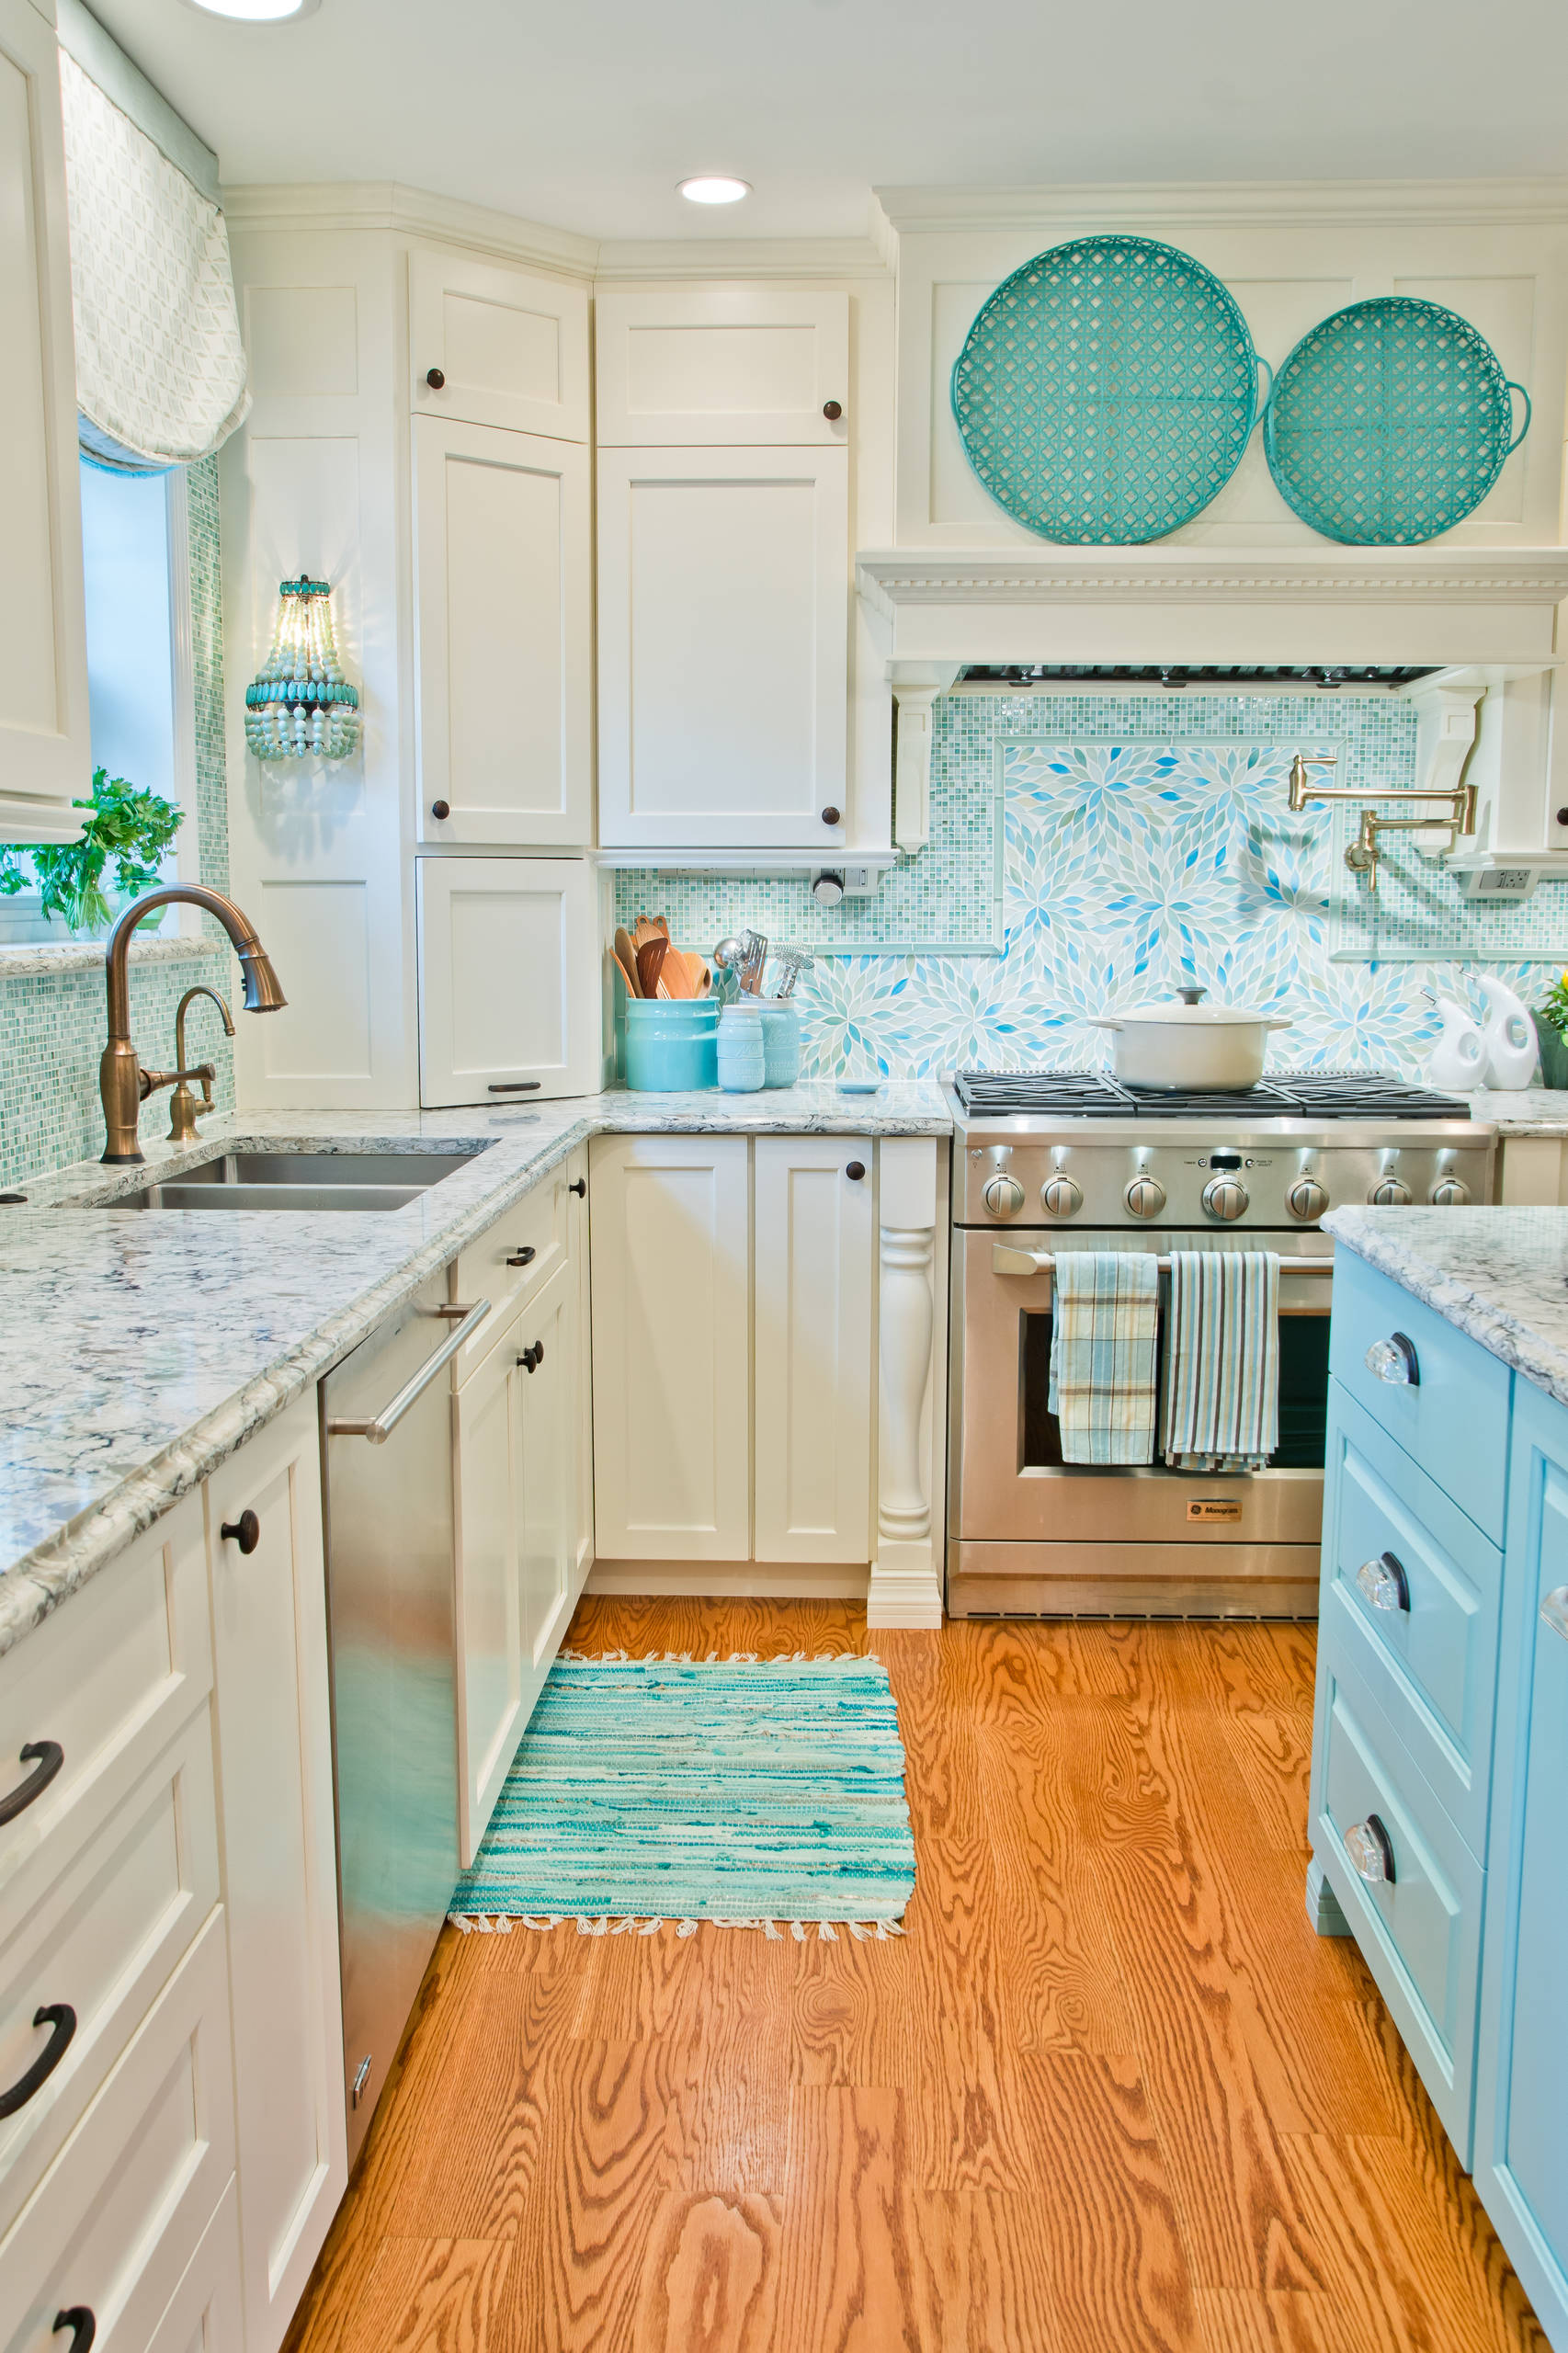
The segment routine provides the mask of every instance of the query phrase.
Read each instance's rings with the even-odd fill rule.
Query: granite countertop
[[[1473,1118],[1494,1125],[1500,1136],[1568,1136],[1568,1090],[1550,1090],[1540,1086],[1522,1090],[1511,1091],[1485,1089],[1474,1093],[1468,1097]]]
[[[146,1165],[113,1171],[91,1161],[26,1183],[27,1205],[0,1209],[0,1653],[5,1652],[255,1431],[304,1391],[584,1141],[599,1132],[824,1133],[944,1136],[952,1131],[949,1108],[934,1082],[890,1083],[868,1097],[817,1084],[750,1095],[613,1093],[533,1106],[419,1112],[240,1113],[210,1119],[195,1147],[148,1146]],[[112,1199],[210,1157],[214,1150],[476,1149],[478,1157],[404,1209],[371,1212],[114,1211]]]
[[[1461,1209],[1350,1207],[1328,1212],[1322,1223],[1336,1243],[1366,1259],[1555,1398],[1568,1405],[1568,1209],[1494,1206]]]

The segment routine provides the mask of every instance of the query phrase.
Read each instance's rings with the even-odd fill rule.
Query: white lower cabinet
[[[472,1860],[571,1614],[587,1564],[581,1552],[579,1270],[572,1258],[514,1311],[488,1352],[458,1388],[455,1420],[457,1454],[457,1620],[459,1668],[460,1850],[464,1868]]]
[[[602,893],[594,870],[582,858],[427,857],[416,860],[419,953],[420,1096],[423,1106],[434,1108],[584,1094],[598,1089],[604,1074]]]
[[[235,2153],[222,1915],[215,1913],[147,2016],[37,2192],[0,2244],[0,2347],[9,2353],[63,2353],[92,2336],[107,2352],[143,2353],[199,2248],[233,2173]],[[211,2353],[231,2353],[238,2339],[215,2340]],[[60,2328],[62,2315],[74,2321],[74,2340]]]
[[[749,1146],[745,1138],[657,1135],[602,1138],[592,1148],[591,1180],[596,1549],[598,1558],[743,1561],[750,1552]]]
[[[593,1147],[592,1202],[596,1553],[600,1559],[859,1563],[870,1559],[871,1381],[874,1311],[873,1153],[868,1138],[604,1138]]]
[[[335,1831],[318,1428],[313,1393],[301,1399],[258,1433],[212,1475],[206,1488],[213,1620],[222,1869],[228,1916],[245,2353],[276,2353],[347,2183]]]

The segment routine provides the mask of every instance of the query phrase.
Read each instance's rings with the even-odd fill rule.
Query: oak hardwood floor
[[[295,2325],[289,2353],[1546,2353],[1545,2341],[1350,1941],[1316,1938],[1302,1907],[1313,1639],[1305,1627],[955,1621],[937,1634],[876,1634],[847,1604],[595,1599],[580,1607],[571,1638],[583,1650],[875,1650],[887,1663],[900,1705],[919,1874],[903,1941],[798,1944],[704,1927],[692,1938],[442,1934],[393,2079]]]

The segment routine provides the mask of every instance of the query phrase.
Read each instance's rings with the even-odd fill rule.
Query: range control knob
[[[1468,1186],[1457,1176],[1449,1175],[1438,1179],[1431,1188],[1428,1197],[1430,1204],[1437,1206],[1461,1206],[1468,1203],[1471,1197]]]
[[[1128,1184],[1124,1192],[1125,1206],[1133,1216],[1142,1219],[1157,1217],[1165,1206],[1167,1198],[1165,1188],[1157,1179],[1146,1174],[1140,1174]]]
[[[1201,1197],[1202,1206],[1207,1213],[1220,1222],[1230,1222],[1238,1220],[1249,1207],[1249,1196],[1244,1183],[1233,1176],[1221,1176],[1210,1179],[1204,1187]]]
[[[1413,1199],[1410,1188],[1396,1176],[1388,1174],[1369,1190],[1368,1199],[1369,1204],[1382,1206],[1408,1206]]]
[[[1047,1214],[1055,1218],[1069,1218],[1075,1214],[1083,1204],[1083,1192],[1077,1182],[1070,1176],[1058,1171],[1042,1185],[1040,1196],[1042,1208]]]
[[[1287,1206],[1293,1216],[1303,1222],[1311,1222],[1319,1218],[1329,1205],[1329,1196],[1326,1188],[1314,1176],[1303,1175],[1290,1188],[1287,1196]]]
[[[1025,1197],[1023,1188],[1014,1177],[1006,1175],[996,1175],[987,1182],[983,1190],[983,1199],[987,1211],[994,1217],[1010,1219],[1017,1216],[1024,1204]]]

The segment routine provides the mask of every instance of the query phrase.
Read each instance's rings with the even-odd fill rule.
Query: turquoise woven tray
[[[1383,297],[1357,303],[1330,315],[1299,341],[1279,371],[1265,412],[1263,443],[1278,492],[1296,514],[1324,536],[1348,544],[1396,545],[1424,542],[1454,527],[1480,505],[1529,427],[1530,404],[1524,387],[1508,381],[1486,340],[1459,314],[1414,297]],[[1511,396],[1517,392],[1525,404],[1523,421],[1515,434]]]
[[[1165,537],[1207,506],[1234,472],[1257,415],[1259,362],[1240,309],[1221,281],[1190,256],[1153,241],[1125,235],[1076,240],[1041,254],[1004,280],[978,312],[952,372],[952,407],[970,462],[991,495],[1017,521],[1047,539],[1062,543],[1136,544]]]

